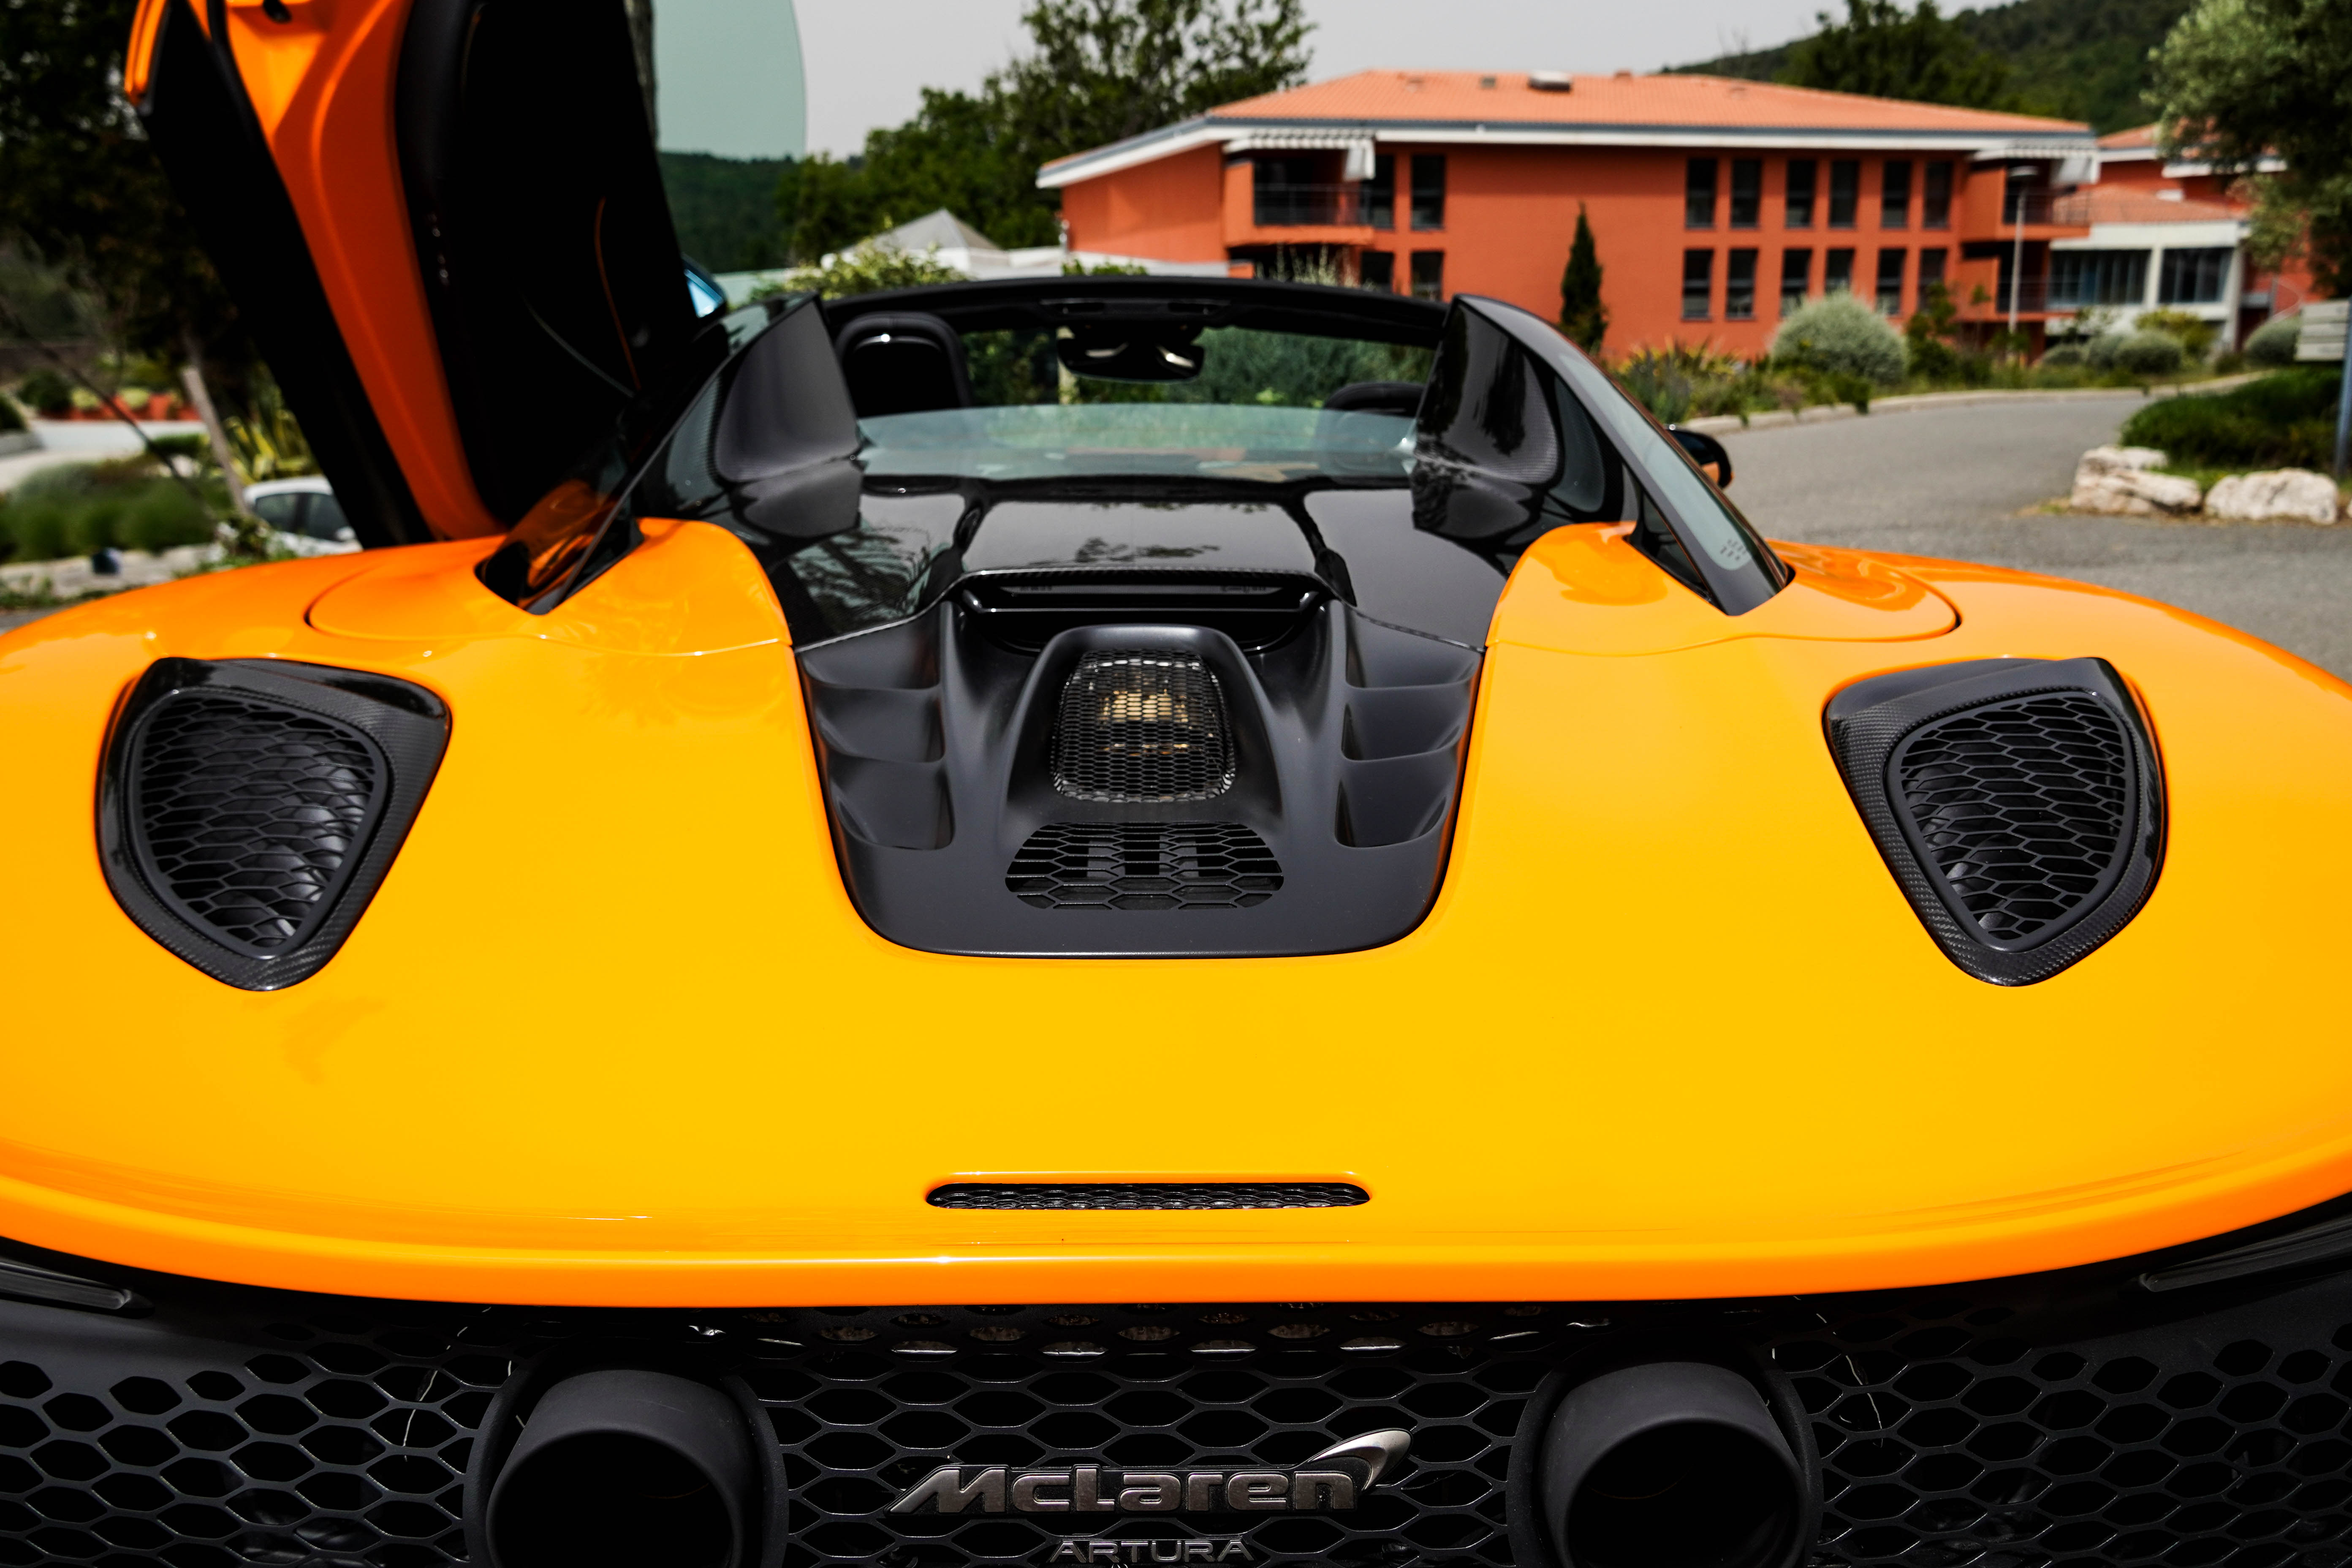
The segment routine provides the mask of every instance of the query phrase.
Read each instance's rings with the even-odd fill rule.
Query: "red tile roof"
[[[2052,204],[2052,221],[2068,225],[2134,223],[2193,223],[2226,221],[2245,217],[2245,209],[2223,203],[2189,199],[2173,199],[2154,194],[2147,186],[2112,186],[2102,184],[2058,196]]]
[[[2151,122],[2145,125],[2111,133],[2098,139],[2098,146],[2104,150],[2125,151],[2146,149],[2152,151],[2155,145],[2158,122]]]
[[[1369,70],[1211,110],[1210,119],[1441,121],[1646,127],[1733,125],[1747,129],[2082,133],[2089,128],[2078,122],[1697,75],[1574,75],[1570,91],[1536,89],[1526,72]]]

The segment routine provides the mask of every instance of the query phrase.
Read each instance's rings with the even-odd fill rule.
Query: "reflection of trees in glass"
[[[855,529],[812,542],[787,557],[787,566],[825,621],[829,636],[885,625],[916,612],[932,563],[950,545],[918,529],[878,527],[863,520]]]
[[[1065,379],[1049,332],[1034,329],[966,333],[964,340],[976,401],[982,406],[1055,404],[1214,404],[1318,408],[1339,387],[1366,381],[1422,381],[1427,376],[1431,351],[1402,345],[1224,327],[1202,334],[1204,366],[1199,378],[1187,382],[1134,383],[1080,376]]]

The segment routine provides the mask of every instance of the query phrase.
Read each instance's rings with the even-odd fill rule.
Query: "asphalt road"
[[[1773,538],[1988,563],[2095,583],[2180,605],[2274,642],[2346,679],[2352,679],[2352,525],[2219,524],[2019,513],[2065,493],[2081,452],[2113,438],[2140,399],[2124,393],[2113,398],[1992,404],[1737,433],[1726,437],[1736,468],[1732,494],[1753,521]]]

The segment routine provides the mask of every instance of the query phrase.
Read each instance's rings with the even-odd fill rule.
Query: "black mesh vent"
[[[1997,942],[2021,943],[2075,915],[2102,890],[2126,848],[2131,811],[2129,742],[2113,712],[2088,693],[2060,692],[1965,710],[1916,730],[1896,751],[1893,765],[1907,812],[1932,862],[1987,937]]]
[[[967,1183],[945,1184],[928,1194],[930,1205],[943,1208],[1001,1210],[1209,1210],[1347,1207],[1369,1203],[1369,1194],[1352,1184],[1312,1183],[1085,1184],[1081,1184]]]
[[[133,840],[149,883],[182,914],[227,946],[268,957],[299,943],[315,929],[347,878],[380,810],[387,781],[381,750],[363,733],[331,719],[223,691],[195,690],[177,694],[152,708],[137,740],[131,779]]]
[[[1151,910],[1244,908],[1264,902],[1283,886],[1281,867],[1258,833],[1238,824],[1152,823],[1066,823],[1043,826],[1022,846],[1006,871],[1006,887],[1027,904],[1046,909],[1087,908]]]
[[[1197,657],[1185,653],[1140,650],[1088,652],[1065,685],[1053,745],[1052,778],[1056,791],[1075,798],[1111,802],[1184,801],[1214,798],[1231,786],[1233,771],[1228,723],[1216,678]]]
[[[423,803],[446,742],[448,710],[430,691],[407,682],[361,671],[282,660],[201,660],[168,657],[152,664],[126,700],[105,758],[97,828],[107,882],[126,914],[156,942],[213,978],[248,990],[272,990],[301,982],[330,962],[362,915]]]
[[[1873,838],[1931,937],[1953,963],[1978,979],[2003,985],[2034,984],[2081,961],[2124,929],[2154,889],[2162,860],[2165,816],[2162,771],[2132,693],[2114,668],[2096,658],[2058,661],[2005,658],[1919,667],[1863,680],[1837,694],[1825,713],[1830,745]]]

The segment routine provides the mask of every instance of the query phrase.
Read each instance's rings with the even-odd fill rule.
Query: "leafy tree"
[[[101,310],[103,334],[135,353],[180,358],[195,343],[208,349],[213,369],[239,381],[251,355],[234,328],[232,308],[192,236],[187,220],[118,87],[136,0],[0,0],[0,239],[58,269]]]
[[[2252,173],[2267,154],[2284,161],[2284,173],[2253,178],[2261,205],[2254,239],[2273,263],[2305,232],[2316,279],[2333,292],[2352,290],[2352,7],[2338,0],[2202,0],[2171,33],[2157,57],[2155,90],[2166,154],[2211,163],[2217,169]]]
[[[712,270],[722,272],[775,268],[785,264],[788,236],[779,226],[773,197],[779,183],[792,166],[791,159],[736,159],[705,153],[665,152],[659,154],[663,181],[683,251]]]
[[[1034,47],[985,79],[978,95],[926,89],[921,110],[905,125],[871,132],[861,154],[846,162],[814,157],[791,171],[777,191],[780,210],[792,227],[793,251],[805,262],[877,231],[944,206],[1006,247],[1053,243],[1059,232],[1055,200],[1034,186],[1037,166],[1050,160],[1129,137],[1223,104],[1297,85],[1308,68],[1303,0],[1035,0],[1023,17]]]
[[[1921,291],[1918,306],[1906,322],[1904,330],[1909,369],[1927,380],[1939,382],[1954,376],[1962,363],[1951,342],[1956,331],[1957,308],[1947,285],[1940,280],[1927,284]]]
[[[1919,0],[1916,10],[1906,14],[1896,0],[1846,0],[1846,21],[1834,22],[1827,12],[1817,14],[1820,32],[1792,47],[1790,63],[1780,79],[1794,85],[1934,103],[1989,107],[2000,103],[2008,69],[2001,60],[1979,49],[1958,22],[1942,17],[1934,0]]]
[[[1602,300],[1602,267],[1599,262],[1594,240],[1584,205],[1580,204],[1579,216],[1570,255],[1562,277],[1560,325],[1563,332],[1588,353],[1598,355],[1608,327],[1608,313]]]

